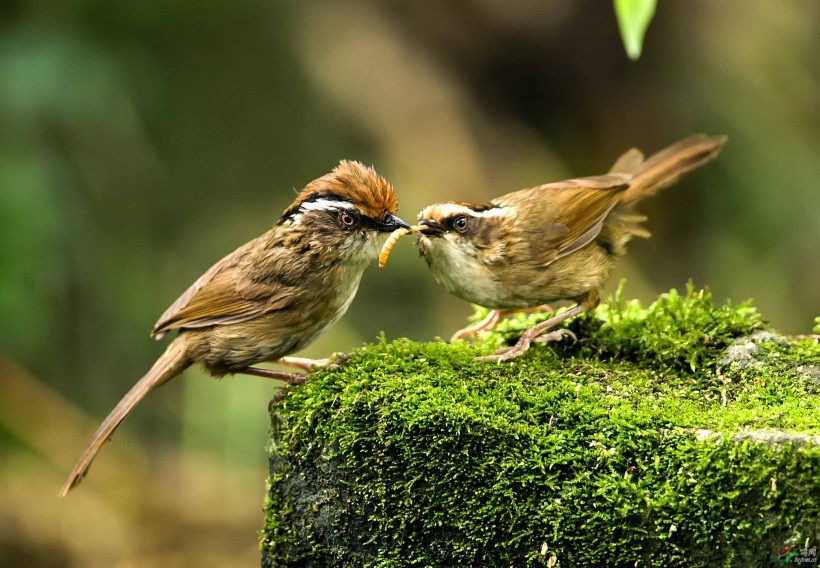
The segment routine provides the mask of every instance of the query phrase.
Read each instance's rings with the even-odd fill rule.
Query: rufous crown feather
[[[331,172],[308,183],[285,212],[284,218],[296,211],[304,202],[325,198],[341,199],[350,202],[364,215],[373,219],[381,219],[396,212],[398,204],[393,186],[373,169],[357,161],[343,160]]]

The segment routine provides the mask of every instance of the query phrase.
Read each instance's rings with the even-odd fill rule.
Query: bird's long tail
[[[623,193],[620,202],[624,205],[630,205],[665,188],[679,180],[682,176],[715,158],[726,141],[726,136],[708,136],[701,133],[686,138],[660,151],[643,161],[641,153],[635,149],[629,150],[613,165],[612,172],[632,174],[629,188]]]
[[[70,474],[60,492],[60,496],[64,496],[82,480],[99,450],[120,424],[140,401],[152,390],[167,382],[178,375],[191,364],[187,351],[185,336],[178,336],[157,360],[146,375],[142,377],[120,401],[101,424]]]

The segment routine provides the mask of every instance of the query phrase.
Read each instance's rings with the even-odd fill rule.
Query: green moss
[[[476,344],[417,343],[403,340],[366,346],[342,367],[319,373],[273,407],[270,473],[262,547],[266,566],[546,566],[553,554],[562,566],[766,566],[786,544],[818,541],[820,526],[820,448],[813,437],[777,444],[733,437],[742,432],[764,430],[820,434],[820,347],[814,339],[790,340],[766,330],[751,306],[714,306],[708,293],[689,288],[683,296],[672,290],[646,309],[619,296],[570,324],[579,341],[535,347],[515,362],[500,364],[473,361],[546,315],[515,316]]]

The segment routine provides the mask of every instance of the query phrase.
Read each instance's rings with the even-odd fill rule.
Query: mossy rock
[[[319,373],[273,406],[269,486],[262,542],[263,567],[396,566],[456,567],[461,566],[770,566],[781,550],[816,547],[820,538],[820,348],[815,338],[786,338],[769,331],[749,304],[714,306],[708,292],[690,289],[683,296],[672,290],[647,308],[617,297],[570,323],[578,341],[536,346],[516,361],[499,364],[475,361],[545,315],[518,316],[475,344],[420,343],[403,340],[364,347],[342,366]]]

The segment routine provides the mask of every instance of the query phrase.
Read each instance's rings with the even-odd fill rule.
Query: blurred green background
[[[62,501],[56,493],[97,423],[164,348],[147,337],[158,315],[212,263],[273,224],[299,188],[346,157],[372,164],[397,187],[401,216],[410,221],[425,204],[446,199],[481,201],[512,190],[573,176],[603,173],[621,152],[634,145],[650,152],[696,131],[730,135],[721,158],[642,206],[653,239],[633,241],[609,288],[628,277],[627,295],[646,301],[689,280],[710,286],[717,298],[753,299],[766,318],[785,333],[809,332],[820,305],[820,4],[816,0],[660,2],[639,62],[627,61],[611,3],[589,0],[455,0],[298,2],[209,0],[204,2],[67,0],[50,3],[11,0],[0,11],[0,565],[41,567],[257,566],[256,532],[261,526],[268,402],[274,385],[252,376],[211,381],[196,369],[149,397],[119,431],[78,490]],[[448,338],[472,309],[436,286],[407,238],[398,244],[386,270],[370,269],[347,316],[303,355],[316,356],[354,348],[377,337]]]

